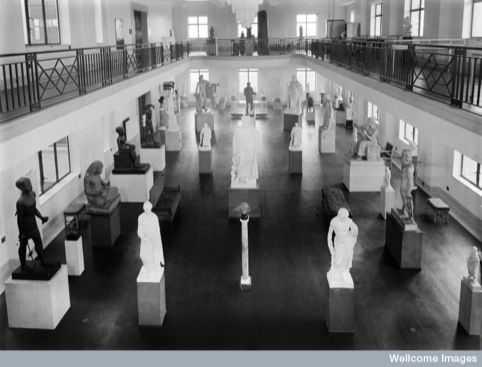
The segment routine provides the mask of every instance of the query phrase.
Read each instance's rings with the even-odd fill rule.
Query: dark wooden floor
[[[92,250],[88,225],[83,230],[85,270],[81,277],[69,277],[71,307],[55,331],[9,329],[7,319],[5,294],[0,295],[0,349],[7,350],[249,350],[452,350],[481,350],[480,338],[468,336],[457,324],[460,281],[467,271],[465,263],[471,247],[479,244],[455,221],[435,224],[423,215],[425,196],[418,190],[415,202],[416,220],[424,234],[421,271],[400,271],[384,249],[385,222],[378,213],[378,193],[349,193],[342,184],[342,158],[348,147],[352,132],[337,126],[337,153],[320,155],[317,148],[317,128],[303,121],[303,176],[290,176],[288,170],[288,145],[291,133],[283,131],[282,114],[269,111],[269,119],[256,121],[263,142],[260,160],[261,219],[249,221],[250,272],[254,286],[250,292],[240,292],[241,259],[240,222],[228,219],[228,191],[230,175],[233,130],[238,121],[230,119],[229,109],[215,116],[214,176],[198,176],[198,154],[194,123],[194,112],[191,108],[181,110],[180,124],[183,130],[183,147],[181,152],[167,154],[166,185],[182,185],[182,209],[173,229],[162,228],[166,266],[167,315],[162,328],[138,326],[137,311],[136,278],[141,267],[136,217],[142,212],[141,204],[121,204],[122,235],[113,249]],[[325,275],[329,268],[330,258],[326,242],[328,221],[324,214],[321,198],[321,187],[338,187],[343,189],[360,231],[355,251],[352,273],[355,285],[355,334],[328,334],[325,323],[326,291]],[[62,233],[47,249],[50,258],[65,258]],[[396,188],[399,184],[399,172],[393,171],[392,182]]]

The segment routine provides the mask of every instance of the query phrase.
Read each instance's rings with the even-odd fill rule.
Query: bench
[[[339,209],[343,207],[347,209],[349,213],[350,218],[352,218],[352,213],[346,201],[343,193],[341,189],[333,188],[323,188],[322,191],[322,200],[325,207],[328,215],[332,218],[337,216]]]
[[[169,221],[172,229],[173,222],[177,212],[180,210],[181,192],[180,186],[176,187],[165,187],[157,203],[152,211],[158,216],[160,222],[165,221]]]
[[[426,200],[425,209],[425,215],[427,215],[427,209],[431,209],[433,213],[433,218],[434,224],[436,224],[437,216],[439,216],[443,218],[445,217],[445,222],[448,223],[449,219],[449,213],[450,207],[444,201],[439,198],[429,198]]]

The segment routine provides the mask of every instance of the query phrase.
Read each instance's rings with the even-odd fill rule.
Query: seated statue
[[[125,131],[123,127],[120,126],[115,129],[118,135],[117,141],[118,149],[118,153],[126,154],[128,155],[133,167],[138,168],[142,167],[142,166],[139,162],[136,152],[136,148],[135,145],[127,143],[126,140],[126,136]]]
[[[291,132],[291,139],[289,149],[292,150],[301,150],[301,134],[302,132],[300,126],[299,128],[299,123],[296,122]]]
[[[374,117],[370,117],[367,121],[365,125],[359,128],[359,132],[362,139],[359,139],[355,148],[356,159],[361,160],[362,158],[367,156],[367,147],[370,145],[378,145],[377,139],[378,133],[378,122]]]
[[[103,163],[99,161],[94,161],[88,168],[84,177],[84,191],[87,197],[88,203],[91,206],[103,209],[107,208],[115,201],[121,199],[117,187],[111,187],[101,179],[100,175],[103,169]]]

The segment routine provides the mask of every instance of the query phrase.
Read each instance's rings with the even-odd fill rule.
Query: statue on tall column
[[[413,199],[411,193],[414,187],[414,167],[413,163],[412,154],[409,149],[405,149],[402,151],[401,162],[402,167],[401,172],[401,179],[400,192],[402,199],[402,205],[401,211],[407,214],[411,218],[413,218]]]
[[[328,274],[331,279],[335,281],[339,281],[347,283],[351,282],[349,271],[352,266],[354,247],[356,243],[358,234],[358,227],[349,217],[349,211],[345,208],[340,208],[336,217],[331,220],[327,237],[328,245],[331,256],[331,267]],[[333,232],[335,236],[333,240]]]
[[[42,220],[42,224],[47,222],[49,218],[42,215],[36,207],[36,194],[32,189],[32,185],[30,179],[25,177],[21,177],[15,183],[16,187],[21,191],[21,195],[17,201],[16,208],[17,223],[19,232],[19,246],[18,253],[22,271],[29,272],[34,271],[26,264],[26,251],[29,239],[33,240],[38,258],[43,266],[49,266],[51,265],[45,262],[43,254],[43,246],[41,236],[37,225],[36,218],[37,217]]]
[[[100,175],[103,169],[103,163],[100,161],[95,161],[87,168],[84,179],[84,189],[88,202],[91,207],[102,209],[107,209],[114,201],[120,201],[120,196],[117,187],[111,187],[101,179]]]
[[[152,204],[148,201],[146,201],[143,206],[144,212],[138,218],[138,229],[137,234],[141,240],[140,249],[140,257],[148,277],[155,277],[164,265],[165,261],[164,260],[163,248],[159,223],[159,219],[156,214],[152,213]]]
[[[287,112],[290,113],[299,114],[301,111],[301,100],[303,92],[303,88],[300,82],[297,80],[296,75],[293,75],[290,83],[288,87],[288,108]]]

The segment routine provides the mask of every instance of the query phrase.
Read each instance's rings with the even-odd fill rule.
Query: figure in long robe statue
[[[302,110],[301,106],[302,102],[301,97],[302,99],[303,89],[302,84],[297,80],[296,75],[292,75],[292,80],[288,86],[288,108],[287,113],[299,114]]]
[[[401,179],[400,192],[402,200],[402,205],[401,212],[407,214],[409,218],[413,218],[413,200],[411,192],[414,188],[414,167],[413,163],[412,154],[409,149],[404,149],[402,152],[401,163],[402,167],[401,172]]]
[[[289,149],[292,150],[296,150],[298,151],[302,149],[301,144],[302,132],[300,126],[299,128],[299,123],[296,122],[294,127],[292,129],[291,133],[291,137]]]
[[[152,212],[152,204],[148,201],[143,204],[144,212],[138,218],[138,229],[137,234],[141,240],[140,249],[140,257],[143,264],[143,271],[145,276],[152,278],[156,278],[156,276],[160,274],[161,268],[165,265],[159,221],[157,215]]]
[[[241,125],[236,128],[233,140],[233,162],[231,174],[231,187],[257,187],[258,171],[258,156],[260,152],[260,135],[254,126],[254,119],[249,116],[243,116],[241,120]]]

